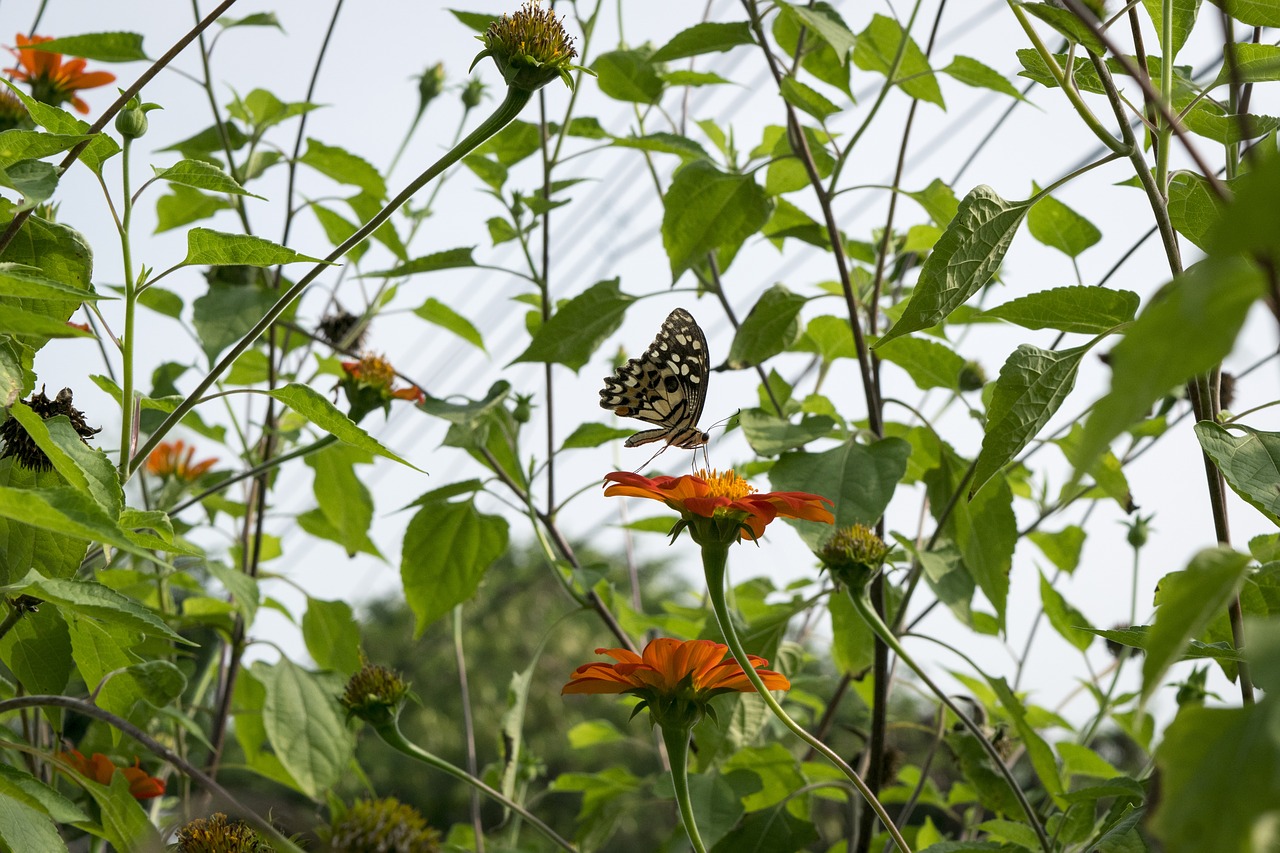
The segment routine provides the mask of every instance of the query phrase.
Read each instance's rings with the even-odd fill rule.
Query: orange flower
[[[648,707],[655,721],[662,725],[690,726],[711,710],[706,704],[711,698],[727,692],[753,692],[754,688],[736,659],[723,660],[729,647],[709,640],[682,641],[671,638],[657,638],[648,644],[640,656],[626,649],[596,649],[596,653],[611,656],[617,663],[594,662],[578,667],[562,690],[562,694],[610,694],[633,693],[644,700],[636,710]],[[764,668],[769,661],[750,654],[749,661],[770,690],[788,690],[790,681],[781,674]]]
[[[82,59],[73,59],[64,63],[62,54],[30,48],[29,45],[52,41],[52,37],[42,36],[27,37],[20,33],[15,36],[18,45],[18,49],[9,48],[19,62],[17,67],[5,69],[6,73],[14,75],[14,79],[28,83],[32,90],[32,97],[39,102],[55,106],[70,101],[75,109],[82,114],[89,112],[88,104],[75,93],[80,90],[100,87],[116,81],[115,75],[105,71],[85,72],[86,61]]]
[[[150,776],[140,767],[137,758],[133,767],[118,767],[104,754],[94,753],[91,759],[87,759],[77,749],[59,753],[55,756],[81,775],[103,785],[109,785],[114,775],[118,771],[122,773],[128,781],[130,794],[136,799],[148,799],[163,795],[165,791],[165,784],[162,780]]]
[[[161,477],[175,476],[177,479],[189,482],[195,480],[216,464],[217,460],[213,458],[203,460],[198,463],[192,464],[196,447],[187,445],[180,439],[173,442],[161,442],[149,456],[146,463],[147,471],[152,474]]]
[[[605,489],[605,496],[632,496],[662,501],[681,514],[684,525],[695,527],[695,540],[699,537],[700,519],[736,521],[738,536],[754,541],[762,535],[766,526],[777,517],[802,519],[828,523],[834,523],[834,516],[824,504],[834,504],[831,500],[817,495],[801,492],[774,492],[760,493],[732,470],[722,472],[701,470],[695,475],[647,477],[629,472],[614,472],[606,475],[605,480],[614,484]]]
[[[387,399],[395,399],[410,400],[416,403],[422,402],[426,399],[424,393],[414,385],[397,389],[393,387],[396,374],[393,366],[384,357],[367,352],[359,361],[342,362],[341,366],[348,376],[357,384],[377,391]]]

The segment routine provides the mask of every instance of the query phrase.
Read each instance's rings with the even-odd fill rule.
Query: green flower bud
[[[528,423],[531,417],[531,403],[532,397],[528,395],[517,394],[516,401],[512,414],[513,419],[518,423]]]
[[[504,15],[492,22],[484,35],[479,37],[486,47],[473,61],[472,68],[483,56],[491,56],[509,87],[533,93],[558,77],[572,89],[573,83],[569,70],[575,68],[570,62],[577,54],[570,36],[551,10],[543,8],[536,0],[528,0],[514,15]]]
[[[383,666],[366,663],[348,682],[340,701],[347,710],[348,718],[358,718],[373,725],[377,725],[392,721],[398,714],[400,706],[408,695],[408,685],[397,673]]]
[[[1149,523],[1155,515],[1150,515],[1144,518],[1140,515],[1135,515],[1133,522],[1123,522],[1128,529],[1127,540],[1134,549],[1139,549],[1145,545],[1148,540],[1151,528]]]
[[[859,589],[871,580],[880,569],[889,553],[890,549],[874,531],[860,523],[836,530],[820,549],[818,556],[836,580],[852,589]]]
[[[965,362],[959,374],[958,381],[958,387],[963,392],[969,392],[979,390],[984,386],[987,380],[984,368],[976,361],[970,360]]]
[[[149,124],[146,113],[156,109],[163,109],[156,103],[141,103],[139,96],[134,96],[115,118],[115,129],[123,137],[127,139],[133,139],[141,137],[147,132]]]
[[[443,63],[438,62],[418,77],[418,88],[420,99],[419,112],[424,111],[429,103],[441,94],[446,79]]]
[[[472,79],[467,82],[462,91],[461,99],[465,108],[469,110],[478,106],[482,99],[485,93],[485,87],[482,81],[478,79]]]

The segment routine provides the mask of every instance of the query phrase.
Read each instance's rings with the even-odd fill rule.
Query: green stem
[[[885,624],[876,612],[869,597],[868,589],[866,585],[857,590],[846,586],[849,597],[855,608],[873,631],[921,680],[976,738],[1008,783],[1036,834],[1045,853],[1052,853],[1053,845],[1033,808],[1002,758],[978,725],[963,712],[959,707],[926,673],[907,652],[897,637]]]
[[[122,480],[128,479],[133,427],[135,313],[137,290],[132,269],[131,245],[129,233],[133,203],[130,188],[130,174],[129,167],[132,139],[126,135],[123,139],[121,164],[122,182],[122,214],[119,228],[125,291],[125,310],[122,346],[122,389],[121,398],[122,414],[119,461],[118,466]]]
[[[725,598],[725,582],[728,548],[723,542],[708,540],[700,543],[709,598],[727,645],[758,693],[775,716],[789,729],[811,747],[832,762],[854,785],[877,815],[902,853],[911,853],[911,849],[881,803],[865,782],[850,765],[826,744],[811,734],[790,717],[774,697],[752,665],[731,618]]]
[[[522,817],[532,826],[560,848],[571,853],[577,853],[576,848],[546,824],[522,806],[458,767],[422,749],[407,739],[401,732],[395,720],[381,725],[375,725],[374,729],[385,743],[404,754],[439,770],[456,779],[469,785]]]
[[[214,367],[159,426],[122,472],[126,477],[136,470],[139,463],[187,413],[191,411],[204,394],[244,351],[248,349],[266,329],[274,323],[317,277],[352,248],[362,242],[420,189],[515,119],[531,98],[532,92],[509,86],[506,96],[488,119],[410,183],[375,215],[288,289],[252,328],[233,346],[228,350]]]
[[[1173,105],[1173,29],[1174,13],[1172,0],[1162,0],[1162,31],[1160,40],[1162,52],[1161,67],[1160,96],[1164,104]],[[1169,167],[1169,149],[1174,127],[1166,121],[1158,125],[1155,149],[1156,161],[1155,178],[1156,184],[1162,197],[1167,199]],[[1139,62],[1146,61],[1140,57]]]
[[[690,738],[690,729],[671,726],[662,728],[663,736],[670,762],[673,785],[682,820],[690,841],[695,853],[706,853],[706,848],[697,828],[690,795],[687,767],[688,761],[688,746]]]

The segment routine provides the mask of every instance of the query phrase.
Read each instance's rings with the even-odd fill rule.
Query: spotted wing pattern
[[[709,373],[709,359],[705,335],[689,312],[677,308],[666,318],[657,336],[642,357],[630,359],[605,380],[605,386],[600,392],[602,407],[622,417],[630,417],[656,424],[658,428],[641,431],[626,440],[625,445],[630,448],[659,440],[670,446],[692,449],[705,445],[710,437],[696,426],[703,409]]]

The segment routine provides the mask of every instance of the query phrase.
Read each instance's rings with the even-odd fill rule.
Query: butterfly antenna
[[[708,432],[717,428],[723,425],[726,430],[738,421],[742,410],[739,408],[731,415],[721,419],[710,425]]]

